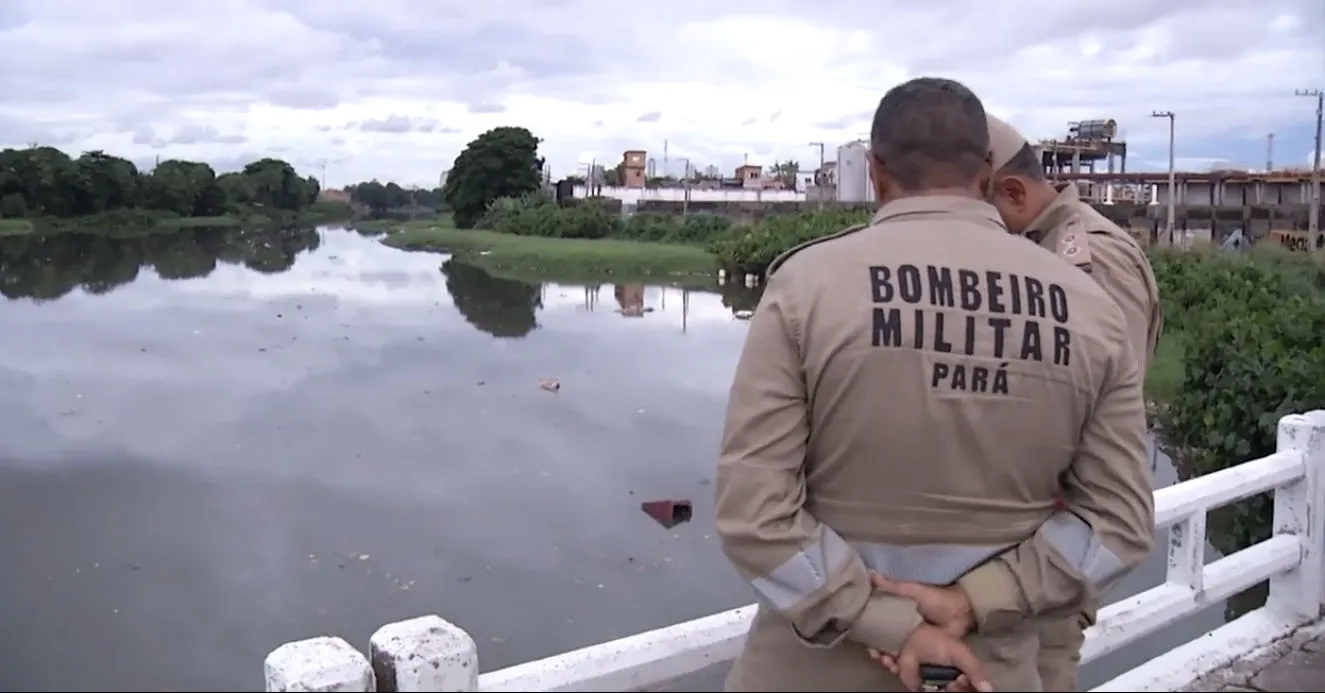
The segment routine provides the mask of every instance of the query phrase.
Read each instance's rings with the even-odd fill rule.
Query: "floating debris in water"
[[[687,499],[669,500],[647,501],[641,504],[641,509],[666,529],[669,529],[683,523],[689,522],[692,518],[693,510],[691,501]]]
[[[539,384],[540,388],[546,391],[555,393],[558,392],[561,386],[558,380],[553,378],[540,379]]]

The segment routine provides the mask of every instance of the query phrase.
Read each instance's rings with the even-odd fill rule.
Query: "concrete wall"
[[[1306,182],[1256,182],[1252,181],[1200,182],[1183,182],[1179,181],[1175,198],[1178,205],[1199,205],[1236,206],[1264,204],[1269,205],[1289,205],[1308,204],[1310,199],[1310,184]],[[1155,198],[1157,204],[1166,205],[1169,198],[1167,182],[1156,185]]]
[[[1175,209],[1175,225],[1178,230],[1210,230],[1212,240],[1219,241],[1234,229],[1241,228],[1254,239],[1265,236],[1273,229],[1284,230],[1307,229],[1308,206],[1303,204],[1240,206],[1178,205]],[[687,206],[683,201],[665,200],[640,200],[634,207],[634,212],[646,212],[679,216],[686,208],[691,214],[703,212],[727,216],[740,223],[750,223],[774,214],[786,214],[819,208],[819,203],[802,201],[768,202],[693,200]],[[1119,225],[1132,228],[1138,236],[1153,237],[1166,223],[1166,207],[1162,205],[1146,205],[1131,203],[1119,203],[1108,205],[1097,205],[1096,209]],[[839,203],[825,200],[824,209],[874,210],[874,203]],[[609,211],[621,212],[624,205],[618,200],[602,200]]]
[[[805,200],[807,196],[805,192],[785,190],[758,190],[734,188],[712,189],[693,188],[688,192],[691,201],[722,202],[792,202]],[[597,186],[595,190],[596,196],[615,199],[626,204],[635,204],[654,201],[682,201],[687,193],[681,188],[632,188],[609,186]],[[586,187],[582,185],[573,187],[573,197],[580,199],[589,197]]]
[[[709,213],[730,217],[738,223],[749,223],[760,220],[771,215],[796,213],[800,211],[818,209],[820,203],[801,201],[767,202],[692,200],[687,206],[684,202],[668,200],[641,200],[636,206],[634,211],[671,215],[681,215],[687,208],[689,213]],[[871,203],[839,203],[825,200],[823,204],[824,209],[848,209],[871,210],[877,207]],[[620,202],[614,205],[610,202],[605,202],[609,209],[615,208],[620,209]]]

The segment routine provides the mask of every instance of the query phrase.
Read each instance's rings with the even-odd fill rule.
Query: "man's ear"
[[[1024,182],[1018,176],[1007,175],[1000,178],[996,183],[996,192],[1001,196],[1008,200],[1014,205],[1020,207],[1024,207],[1027,203],[1028,190]]]
[[[876,201],[881,202],[887,198],[888,194],[888,179],[885,163],[872,152],[867,155],[867,168],[869,175],[870,182],[873,187]]]

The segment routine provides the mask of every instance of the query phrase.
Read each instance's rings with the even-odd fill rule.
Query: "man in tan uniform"
[[[1129,339],[1143,376],[1162,332],[1163,316],[1159,301],[1157,284],[1145,253],[1130,235],[1079,198],[1074,184],[1056,187],[1045,177],[1039,153],[1013,126],[991,115],[987,117],[994,173],[990,198],[1010,231],[1023,235],[1093,277],[1122,311]],[[1077,677],[1085,627],[1094,622],[1098,606],[1097,595],[1090,595],[1079,605],[1043,614],[1038,620],[1039,646],[1038,667],[1045,691],[1077,691]],[[923,610],[943,611],[942,596],[910,585],[894,586],[892,591],[918,599]],[[897,669],[894,661],[886,661],[890,669]]]
[[[1034,616],[1080,603],[1083,595],[1122,576],[1145,557],[1153,541],[1153,500],[1145,444],[1140,372],[1121,311],[1088,276],[1009,233],[984,197],[990,176],[988,124],[980,101],[963,86],[947,80],[917,79],[893,89],[881,100],[872,127],[870,167],[881,209],[870,224],[806,244],[776,259],[735,373],[717,477],[717,528],[725,553],[760,596],[760,608],[727,682],[727,691],[915,691],[918,662],[957,666],[979,683],[982,675],[948,631],[924,623],[915,602],[871,589],[871,570],[898,581],[955,586],[971,603],[976,630],[966,638],[998,690],[1040,691]],[[903,682],[865,657],[869,647],[899,655]],[[1054,510],[1061,482],[1068,511]]]

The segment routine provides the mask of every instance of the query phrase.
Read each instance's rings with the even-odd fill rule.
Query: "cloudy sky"
[[[558,177],[593,159],[613,162],[625,148],[646,148],[662,167],[665,140],[671,169],[679,173],[683,156],[700,166],[787,159],[818,163],[811,141],[828,142],[829,149],[867,133],[869,114],[887,88],[911,76],[938,75],[961,79],[979,93],[988,107],[1036,138],[1060,135],[1072,119],[1115,118],[1133,149],[1129,169],[1166,167],[1167,125],[1148,115],[1155,109],[1177,112],[1179,166],[1200,169],[1220,160],[1263,167],[1267,133],[1275,132],[1275,163],[1307,164],[1314,126],[1314,101],[1293,95],[1294,89],[1325,88],[1325,3],[1320,0],[1109,0],[1011,0],[995,3],[978,0],[759,0],[632,2],[613,0],[129,0],[0,0],[0,146],[55,145],[73,152],[98,148],[143,162],[174,157],[206,160],[225,170],[264,155],[283,157],[316,176],[324,163],[331,186],[372,178],[432,186],[467,141],[494,125],[522,125],[543,139],[543,151]]]

